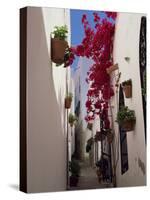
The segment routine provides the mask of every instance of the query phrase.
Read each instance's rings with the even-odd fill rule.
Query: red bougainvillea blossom
[[[114,94],[113,87],[110,81],[110,77],[107,73],[106,69],[113,65],[113,59],[112,55],[113,47],[113,42],[115,26],[115,20],[118,13],[112,12],[105,12],[106,17],[101,19],[97,12],[93,12],[93,18],[95,25],[94,29],[90,26],[86,15],[82,15],[82,22],[84,29],[85,36],[84,37],[81,44],[71,49],[72,54],[79,56],[84,56],[93,60],[94,62],[90,68],[87,74],[86,82],[88,83],[90,87],[87,93],[87,102],[86,100],[87,115],[84,119],[88,122],[94,119],[95,115],[99,115],[103,122],[103,128],[106,129],[110,128],[110,124],[108,114],[108,102]]]

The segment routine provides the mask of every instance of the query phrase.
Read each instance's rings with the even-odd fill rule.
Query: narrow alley
[[[89,162],[88,161],[88,160],[84,162],[80,162],[81,171],[80,172],[79,181],[77,187],[71,188],[71,190],[74,189],[74,190],[91,189],[108,188],[114,187],[113,186],[113,185],[109,183],[103,182],[99,183],[98,178],[96,172],[96,168],[90,166]]]

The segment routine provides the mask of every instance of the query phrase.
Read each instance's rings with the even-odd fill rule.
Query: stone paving
[[[108,188],[112,187],[112,185],[108,183],[100,183],[98,182],[98,178],[96,173],[96,169],[91,167],[90,165],[85,162],[86,163],[80,163],[81,169],[78,185],[77,187],[71,189],[79,190],[86,189],[93,189],[104,188]]]

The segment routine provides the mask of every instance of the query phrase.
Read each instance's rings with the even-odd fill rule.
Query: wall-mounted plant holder
[[[123,122],[121,126],[123,128],[121,129],[125,129],[123,130],[130,132],[128,131],[133,131],[135,126],[135,122],[137,121],[134,120],[127,120]]]
[[[130,79],[128,80],[123,82],[122,84],[124,93],[126,98],[131,98],[132,96],[132,80]]]
[[[93,126],[93,124],[92,123],[88,123],[87,125],[87,129],[92,130]]]
[[[104,140],[106,136],[104,132],[102,131],[96,131],[95,140],[96,141],[103,141]]]
[[[118,122],[121,128],[125,131],[132,131],[134,130],[136,121],[135,112],[134,110],[130,110],[127,106],[122,107],[119,111],[118,110],[116,122]]]
[[[130,62],[130,57],[124,57],[124,58],[126,62]]]
[[[71,127],[73,127],[73,126],[77,120],[77,118],[74,114],[70,113],[68,117],[68,120]]]
[[[114,134],[112,130],[110,130],[109,132],[108,130],[106,137],[107,135],[107,140],[109,144],[111,144],[114,138]]]
[[[94,141],[92,137],[91,138],[87,140],[86,148],[86,152],[89,153],[93,144],[93,140]]]
[[[66,109],[70,109],[72,101],[73,96],[72,93],[68,93],[65,98],[65,107]]]
[[[113,65],[110,67],[106,69],[107,73],[107,74],[111,75],[112,72],[118,69],[118,64],[114,64],[116,65]]]
[[[67,98],[65,98],[65,107],[66,109],[70,109],[71,105],[71,100]]]
[[[54,63],[58,64],[62,64],[64,63],[64,59],[65,51],[68,46],[68,45],[67,41],[56,38],[51,38],[51,58]]]
[[[55,25],[54,30],[51,34],[53,35],[53,38],[51,38],[51,58],[53,62],[57,64],[57,66],[58,66],[64,63],[64,58],[66,49],[68,46],[68,44],[66,40],[67,39],[68,29],[66,25],[62,26],[56,26]]]

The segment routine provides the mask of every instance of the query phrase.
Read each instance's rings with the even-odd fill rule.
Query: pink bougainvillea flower
[[[102,120],[103,118],[103,123],[104,129],[110,128],[110,123],[108,115],[108,102],[114,94],[113,88],[110,77],[107,73],[106,69],[113,65],[113,59],[112,55],[113,49],[113,42],[115,26],[115,20],[117,16],[117,12],[105,12],[107,18],[101,19],[97,12],[93,12],[93,20],[95,24],[95,28],[92,28],[89,23],[85,14],[82,17],[82,22],[84,29],[84,33],[85,35],[83,39],[81,44],[71,49],[72,55],[70,56],[69,63],[72,63],[74,59],[74,55],[84,57],[91,58],[94,62],[87,73],[86,82],[89,83],[89,89],[87,93],[87,99],[86,103],[87,115],[84,119],[88,122],[95,119],[95,115],[99,115]],[[109,18],[114,19],[109,21]]]
[[[87,18],[86,14],[83,14],[82,19],[82,23],[85,23],[87,19]]]
[[[105,12],[108,18],[109,17],[110,17],[115,20],[117,16],[117,13],[115,12]]]
[[[99,17],[98,13],[95,12],[93,13],[94,17],[94,22],[99,22],[100,21],[100,17]]]

